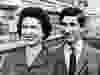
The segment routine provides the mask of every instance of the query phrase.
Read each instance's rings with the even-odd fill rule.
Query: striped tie
[[[69,71],[69,75],[75,75],[76,69],[76,60],[75,51],[74,50],[76,49],[72,48],[72,54],[70,56],[70,62]]]
[[[64,75],[67,75],[67,68],[65,63],[64,70]]]

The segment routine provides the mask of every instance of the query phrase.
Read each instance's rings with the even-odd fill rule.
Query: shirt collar
[[[83,45],[83,40],[77,40],[74,44],[74,46],[77,50],[76,54],[78,52],[79,55],[82,51],[84,44]],[[72,51],[68,49],[70,49],[70,45],[66,44],[65,43],[64,50],[67,50],[68,52]]]
[[[43,44],[39,43],[38,44],[32,47],[28,46],[26,46],[26,62],[29,67],[32,63],[33,63],[40,53],[42,49],[42,45]]]

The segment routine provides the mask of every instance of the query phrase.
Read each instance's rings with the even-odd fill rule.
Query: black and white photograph
[[[0,75],[100,75],[100,24],[100,1],[98,0],[0,0]]]

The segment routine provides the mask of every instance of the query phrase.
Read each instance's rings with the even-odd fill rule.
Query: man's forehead
[[[64,16],[63,20],[61,21],[65,22],[68,21],[66,22],[77,21],[77,17],[75,16]]]
[[[25,19],[24,17],[23,24],[29,25],[30,24],[38,24],[40,22],[37,18],[31,17],[26,17]]]

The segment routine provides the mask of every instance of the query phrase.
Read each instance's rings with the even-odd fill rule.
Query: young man
[[[75,49],[74,53],[75,51],[76,63],[77,64],[78,64],[76,67],[76,73],[77,71],[76,75],[78,75],[79,72],[80,74],[81,75],[86,75],[90,74],[91,75],[91,74],[96,75],[97,73],[97,64],[96,55],[97,57],[99,53],[95,53],[96,49],[91,46],[86,39],[87,39],[85,35],[86,34],[88,33],[85,33],[86,25],[85,26],[86,22],[86,18],[83,14],[81,10],[79,8],[75,8],[69,7],[70,8],[65,8],[62,12],[60,16],[60,24],[64,26],[65,26],[65,31],[67,38],[66,37],[67,41],[64,47],[65,62],[67,67],[67,70],[69,70],[70,66],[70,61],[69,63],[71,52],[72,54],[72,50],[67,47],[70,47],[70,45],[68,45],[68,42],[72,42],[73,44],[71,45],[73,45]],[[88,71],[87,69],[88,66]]]
[[[66,37],[67,41],[64,46],[64,51],[65,61],[67,69],[67,73],[69,71],[70,67],[70,56],[72,52],[71,48],[70,50],[70,45],[68,45],[68,42],[73,42],[73,46],[74,44],[76,49],[75,49],[76,63],[77,65],[79,60],[81,53],[82,55],[83,43],[83,39],[81,30],[84,28],[85,18],[82,13],[82,10],[78,9],[80,8],[75,8],[69,7],[68,8],[64,8],[61,13],[60,16],[59,21],[60,19],[60,24],[64,26],[65,28],[65,33],[63,33],[67,35],[64,35],[68,37]]]

